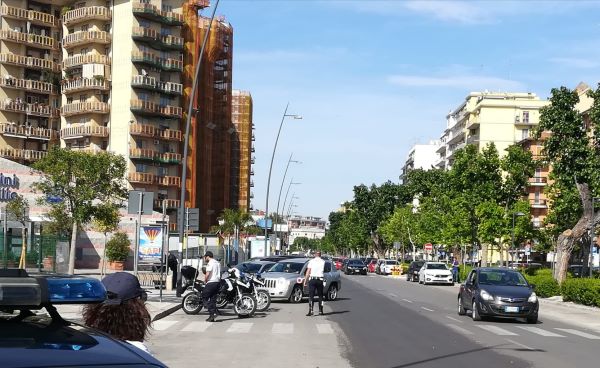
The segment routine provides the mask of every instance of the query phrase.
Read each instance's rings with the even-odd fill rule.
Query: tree
[[[598,220],[598,215],[591,206],[591,197],[597,194],[600,171],[600,148],[597,144],[600,132],[600,87],[588,95],[594,100],[592,106],[585,120],[582,113],[576,110],[576,106],[581,100],[577,92],[564,87],[552,89],[549,105],[541,109],[540,124],[535,134],[537,138],[541,138],[542,132],[547,131],[551,132],[545,140],[542,153],[553,168],[553,177],[555,181],[552,191],[558,188],[569,190],[568,188],[576,188],[581,206],[577,216],[573,216],[572,209],[566,209],[563,202],[557,207],[553,206],[552,211],[557,214],[553,216],[555,221],[561,216],[559,211],[566,210],[573,217],[578,217],[577,222],[567,229],[557,229],[560,233],[557,242],[557,266],[554,271],[554,278],[560,283],[565,281],[568,263],[575,244],[588,235],[592,224]]]
[[[43,200],[50,208],[49,216],[54,216],[54,221],[67,218],[71,221],[71,233],[69,259],[69,273],[74,274],[76,242],[78,231],[100,213],[106,212],[106,207],[120,206],[127,197],[127,187],[125,179],[126,163],[123,157],[107,152],[92,154],[80,151],[73,151],[53,146],[46,156],[34,163],[34,169],[41,171],[43,175],[41,181],[33,185],[34,189],[44,194]],[[55,200],[49,201],[50,198],[59,198],[61,202],[57,204]]]
[[[240,209],[232,209],[228,208],[223,210],[222,214],[218,217],[219,223],[218,230],[222,235],[228,239],[228,248],[231,244],[231,237],[234,236],[238,242],[239,246],[239,236],[240,232],[242,232],[248,227],[252,220],[252,218],[249,213],[244,211]]]
[[[99,208],[92,221],[94,229],[104,234],[104,249],[102,258],[102,262],[101,275],[104,276],[107,257],[106,258],[107,233],[116,231],[118,229],[119,219],[120,221],[119,208],[116,206],[105,206],[100,208]]]
[[[29,210],[29,204],[27,200],[21,195],[17,194],[18,195],[7,204],[6,209],[7,213],[11,215],[15,220],[21,224],[21,228],[22,244],[19,264],[19,268],[25,269],[26,265],[27,236],[27,223],[29,222],[29,218],[28,214]]]

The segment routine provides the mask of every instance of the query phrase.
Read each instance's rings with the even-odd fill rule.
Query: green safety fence
[[[33,235],[28,241],[25,257],[25,269],[32,270],[54,272],[56,271],[56,246],[58,242],[64,242],[69,240],[61,237],[50,235]],[[21,236],[13,235],[6,235],[6,244],[4,234],[0,233],[0,268],[17,268],[21,257],[22,241]]]

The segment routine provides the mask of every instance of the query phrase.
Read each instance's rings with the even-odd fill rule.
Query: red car
[[[377,265],[377,259],[373,259],[367,266],[368,268],[368,272],[373,273],[374,273]]]
[[[331,260],[334,262],[336,269],[337,270],[341,270],[343,265],[343,262],[344,258],[339,257],[335,257]]]

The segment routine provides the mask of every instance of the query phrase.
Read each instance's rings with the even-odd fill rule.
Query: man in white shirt
[[[323,297],[324,275],[325,261],[321,257],[321,252],[317,251],[314,258],[308,262],[308,264],[304,280],[304,286],[309,285],[309,311],[306,316],[312,316],[313,314],[315,289],[317,292],[319,303],[319,315],[323,315]]]
[[[204,305],[209,313],[209,318],[205,321],[214,322],[217,314],[216,303],[221,277],[221,270],[220,263],[214,260],[212,251],[207,251],[204,256],[204,261],[206,265],[205,280],[205,286],[202,295]]]

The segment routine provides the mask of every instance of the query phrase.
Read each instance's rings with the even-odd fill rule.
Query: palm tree
[[[243,232],[248,226],[248,224],[253,220],[249,213],[238,209],[234,209],[226,208],[218,218],[219,222],[218,229],[222,236],[227,238],[227,249],[230,249],[231,243],[231,236],[235,237],[238,245],[239,243],[240,232]],[[226,260],[230,261],[230,256],[228,256]]]

